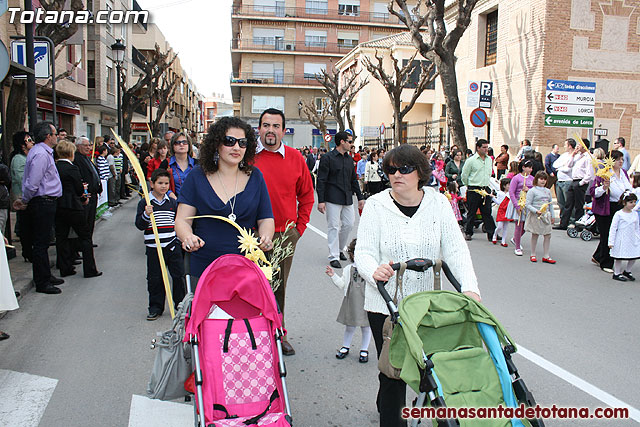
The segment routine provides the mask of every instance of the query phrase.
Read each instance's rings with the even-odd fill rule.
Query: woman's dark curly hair
[[[214,157],[223,141],[227,133],[230,128],[235,128],[243,130],[248,143],[244,157],[243,156],[244,166],[239,169],[250,175],[253,168],[253,163],[256,152],[257,143],[255,133],[250,125],[236,117],[223,117],[214,124],[210,126],[202,144],[199,163],[205,173],[212,173],[218,171],[218,165],[214,161]]]
[[[410,166],[415,166],[419,177],[418,188],[421,188],[429,183],[431,176],[432,169],[430,163],[427,158],[417,147],[407,144],[401,144],[401,145],[387,152],[383,161],[383,171],[389,176],[389,166],[393,166],[400,167],[405,165]]]

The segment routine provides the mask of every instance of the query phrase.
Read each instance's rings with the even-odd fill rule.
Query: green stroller
[[[444,262],[425,259],[414,259],[406,262],[391,265],[401,279],[405,269],[423,272],[433,267],[438,286],[441,269],[458,292],[442,291],[438,290],[413,294],[403,299],[397,308],[384,286],[386,282],[378,282],[377,286],[389,309],[391,320],[395,325],[389,347],[389,361],[394,368],[401,369],[400,376],[418,395],[412,410],[423,407],[442,408],[505,408],[523,409],[536,406],[533,396],[528,390],[511,358],[517,347],[495,317],[482,305],[462,294],[460,285]],[[535,418],[500,418],[496,419],[464,418],[459,418],[433,418],[433,425],[439,427],[467,426],[508,427],[544,427],[543,420]],[[411,426],[417,426],[420,418],[412,415]]]

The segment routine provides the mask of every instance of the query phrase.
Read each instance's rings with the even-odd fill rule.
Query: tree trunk
[[[460,150],[466,153],[467,143],[464,124],[458,92],[457,79],[455,69],[455,58],[453,54],[443,57],[435,56],[436,60],[436,64],[438,69],[443,87],[443,92],[446,100],[447,110],[447,123],[452,137],[452,141],[451,145],[457,145]]]
[[[13,79],[10,90],[6,106],[5,123],[3,123],[3,141],[2,145],[4,150],[4,155],[5,161],[8,161],[12,148],[12,140],[13,136],[16,132],[25,130],[27,105],[27,94],[26,79]]]
[[[398,105],[394,105],[394,147],[398,147],[400,145],[402,125],[402,118],[400,115],[400,104],[398,101]]]

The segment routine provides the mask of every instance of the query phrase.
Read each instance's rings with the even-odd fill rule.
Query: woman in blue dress
[[[185,179],[178,198],[179,203],[175,223],[175,230],[184,250],[191,253],[191,275],[198,278],[209,264],[221,255],[233,253],[240,254],[237,229],[223,221],[211,218],[189,219],[189,217],[205,215],[216,215],[230,218],[243,228],[253,229],[260,239],[260,248],[265,251],[272,249],[272,240],[275,228],[271,205],[265,181],[260,170],[252,166],[257,144],[254,131],[246,122],[234,117],[225,117],[210,127],[201,149],[200,162]]]

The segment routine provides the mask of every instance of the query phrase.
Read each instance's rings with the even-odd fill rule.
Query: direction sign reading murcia
[[[558,80],[548,79],[547,83],[544,112],[545,117],[544,122],[546,127],[563,127],[592,128],[594,124],[596,83],[592,82],[583,82]]]

